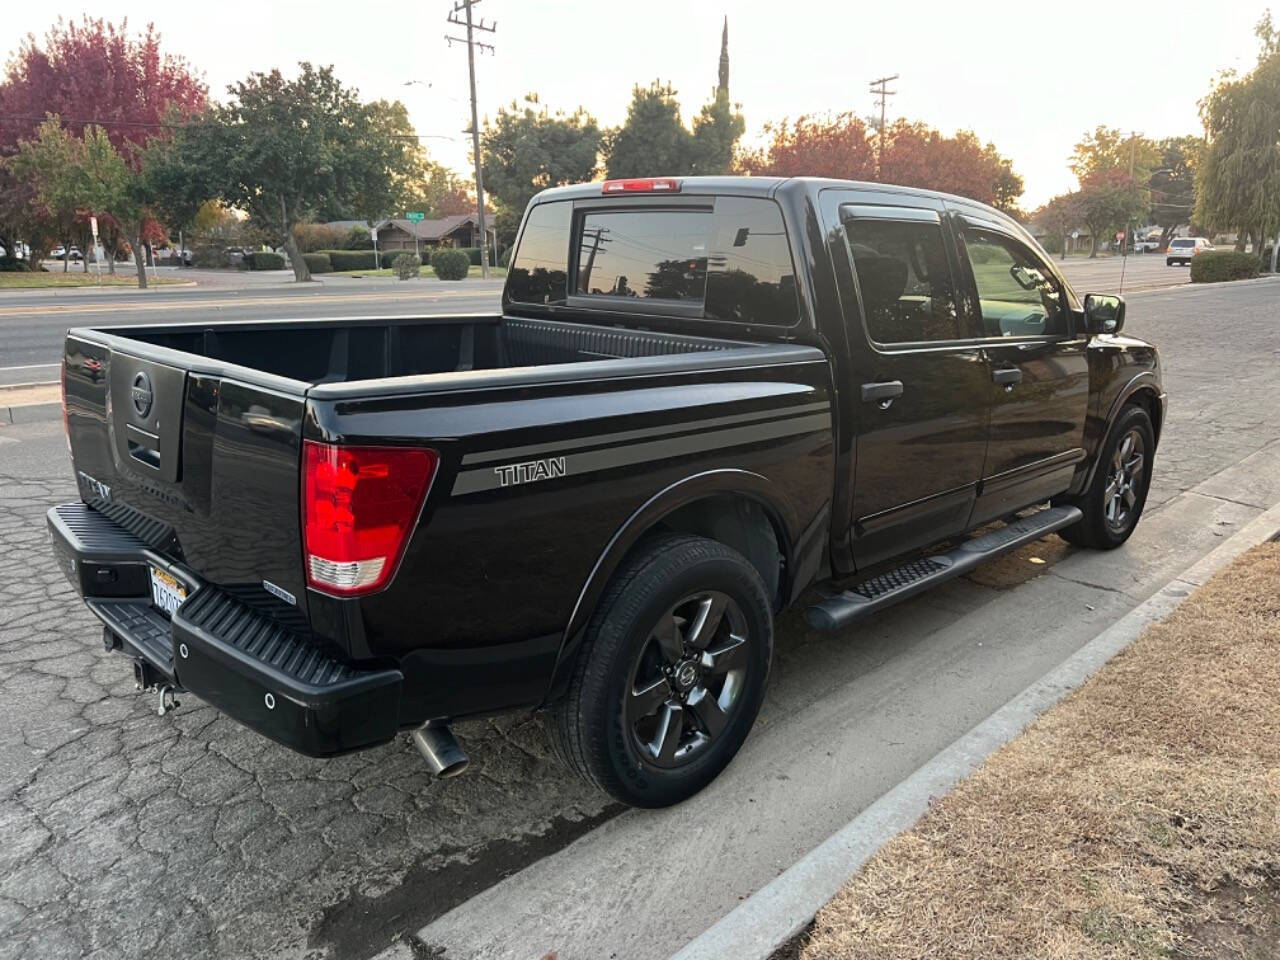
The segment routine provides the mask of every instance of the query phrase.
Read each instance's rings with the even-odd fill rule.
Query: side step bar
[[[839,630],[855,621],[945,581],[961,575],[998,556],[1016,549],[1081,519],[1082,512],[1075,506],[1059,506],[1044,509],[984,535],[969,540],[945,553],[915,560],[866,581],[808,608],[805,615],[810,627],[826,631]]]

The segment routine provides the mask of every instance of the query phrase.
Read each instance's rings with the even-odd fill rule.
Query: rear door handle
[[[882,382],[865,383],[861,385],[861,399],[865,402],[876,401],[886,405],[902,395],[904,390],[902,381],[895,380]]]
[[[1021,369],[1016,367],[1000,368],[993,369],[991,374],[993,382],[997,385],[1011,387],[1016,384],[1021,383],[1023,376]]]

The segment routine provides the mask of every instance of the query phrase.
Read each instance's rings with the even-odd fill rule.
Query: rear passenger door
[[[1076,467],[1084,457],[1083,436],[1089,400],[1087,341],[1082,320],[1070,306],[1067,288],[1038,252],[1003,223],[964,215],[953,219],[972,321],[980,325],[990,377],[987,383],[991,420],[981,487],[970,523],[975,526],[1063,492],[1070,484]]]
[[[854,381],[847,385],[857,405],[851,531],[854,560],[862,568],[959,532],[967,526],[983,465],[990,399],[989,376],[982,351],[958,306],[953,250],[939,209],[848,203],[838,209],[851,271],[847,274],[849,290],[841,289]]]

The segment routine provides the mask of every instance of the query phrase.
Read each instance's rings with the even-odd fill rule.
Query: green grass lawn
[[[341,271],[333,271],[331,275],[353,277],[390,277],[395,275],[391,268]],[[489,269],[491,278],[498,277],[506,277],[506,268],[491,265]],[[482,276],[481,267],[472,265],[467,278],[478,278]],[[425,265],[421,270],[421,276],[428,277],[434,277],[430,267]],[[323,278],[326,274],[316,274],[317,277]]]
[[[103,275],[100,282],[96,273],[68,272],[7,272],[0,272],[0,289],[26,289],[60,287],[129,286],[137,286],[137,277],[135,273],[124,274],[119,272],[116,276]],[[148,276],[148,285],[161,285],[190,282],[173,278],[153,278]]]

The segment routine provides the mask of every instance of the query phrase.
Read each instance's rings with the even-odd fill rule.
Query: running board
[[[857,620],[945,581],[964,574],[990,560],[1076,522],[1082,518],[1081,510],[1073,506],[1058,506],[1039,511],[984,535],[969,540],[945,553],[915,560],[858,584],[854,587],[808,608],[805,615],[810,626],[823,631],[836,631]]]

